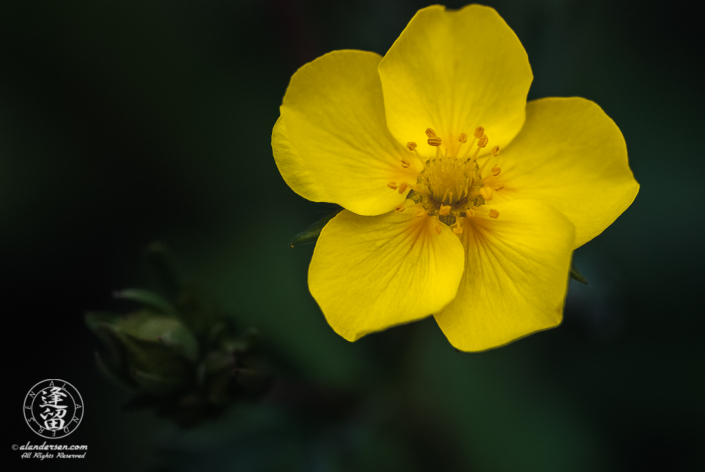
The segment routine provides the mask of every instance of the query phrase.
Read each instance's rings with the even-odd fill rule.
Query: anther
[[[483,187],[479,191],[484,200],[487,201],[491,200],[493,197],[492,191],[493,190],[488,187]]]
[[[497,176],[501,173],[501,170],[496,164],[491,170],[492,175],[496,177]],[[409,166],[404,166],[407,167]]]
[[[419,210],[418,208],[414,214],[414,217],[422,217],[427,215],[427,213],[425,209],[419,208]]]
[[[475,215],[475,211],[471,208],[467,208],[465,211],[467,217],[474,217]]]
[[[427,128],[425,132],[427,136],[427,137],[432,138],[437,136],[437,135],[433,129],[429,128]]]
[[[447,205],[441,205],[441,206],[438,212],[439,215],[444,216],[449,214],[451,209],[451,206]]]
[[[405,211],[406,208],[404,204],[400,204],[395,207],[395,211],[400,213]]]
[[[496,186],[495,191],[499,191],[503,189],[504,188],[503,184],[502,186],[497,187]]]
[[[386,185],[391,189],[395,190],[397,189],[397,185],[395,181],[391,181],[393,182],[390,182]]]
[[[466,143],[467,141],[467,135],[464,133],[460,133],[458,141],[461,143]]]
[[[462,227],[458,226],[456,226],[453,228],[453,232],[456,234],[462,234],[463,230]]]
[[[487,135],[482,135],[479,139],[477,144],[478,148],[483,148],[487,146],[489,139]]]
[[[417,146],[417,145],[415,142],[408,142],[406,146],[408,150],[414,152]]]
[[[406,159],[402,159],[401,162],[401,164],[403,168],[407,168],[410,167],[411,163],[407,160]]]
[[[491,155],[495,157],[499,155],[500,154],[500,150],[499,146],[496,146],[491,149]]]
[[[442,227],[440,222],[436,219],[435,223],[434,224],[434,228],[439,236],[442,232]]]
[[[492,208],[489,212],[489,216],[492,218],[497,219],[499,215],[499,213],[497,210],[493,209]]]
[[[479,139],[480,138],[484,135],[484,128],[481,126],[479,126],[475,131],[474,133],[474,137]]]
[[[403,194],[407,189],[408,185],[406,182],[402,182],[399,186],[398,188],[398,192],[399,194]]]
[[[431,146],[439,146],[442,144],[442,140],[440,137],[434,136],[435,137],[430,137],[428,140],[428,144]]]

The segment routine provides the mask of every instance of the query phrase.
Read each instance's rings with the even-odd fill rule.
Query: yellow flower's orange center
[[[436,148],[436,156],[424,161],[424,167],[415,183],[401,182],[389,182],[387,186],[403,194],[408,188],[413,189],[409,196],[415,203],[415,216],[421,217],[430,216],[436,219],[436,229],[440,233],[442,229],[441,223],[451,226],[456,234],[462,234],[462,218],[475,218],[478,214],[492,218],[498,218],[499,214],[497,210],[484,208],[485,204],[493,198],[494,192],[504,188],[497,179],[502,170],[496,165],[486,172],[487,164],[500,153],[498,145],[492,148],[489,155],[478,157],[482,149],[488,146],[489,140],[482,127],[478,127],[474,132],[472,141],[467,145],[468,137],[464,132],[458,136],[459,146],[454,147],[453,155],[449,155],[449,147],[443,146],[443,141],[430,127],[426,131],[428,145]],[[418,157],[417,144],[411,141],[406,148]],[[401,159],[401,166],[407,169],[410,165],[410,159]],[[394,209],[400,213],[407,209],[407,205],[401,204]],[[484,160],[480,166],[478,160]]]

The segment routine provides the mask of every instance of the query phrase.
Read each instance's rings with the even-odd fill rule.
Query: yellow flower
[[[309,270],[309,287],[332,328],[350,342],[372,332],[433,315],[451,344],[462,351],[478,351],[502,345],[536,331],[554,327],[561,322],[572,251],[601,233],[631,204],[639,189],[628,164],[625,142],[617,126],[595,103],[581,98],[549,98],[525,103],[533,76],[526,53],[517,37],[494,9],[473,4],[455,12],[436,5],[419,11],[383,58],[374,53],[350,50],[331,52],[300,68],[290,81],[272,137],[273,154],[283,178],[296,193],[310,200],[336,203],[346,208],[322,230]]]

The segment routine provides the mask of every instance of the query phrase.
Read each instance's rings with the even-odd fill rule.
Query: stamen
[[[408,184],[406,182],[402,182],[399,186],[398,188],[398,192],[399,194],[403,194],[407,189],[408,188]]]
[[[414,142],[408,142],[406,146],[408,150],[413,152],[416,150],[417,146],[418,145]]]
[[[483,135],[478,138],[477,147],[475,152],[470,162],[474,162],[477,158],[481,149],[487,146],[488,140],[489,140],[488,136],[483,134]],[[478,131],[476,130],[475,134],[477,135]],[[479,127],[478,130],[479,130],[483,127]],[[481,130],[484,132],[484,129]]]
[[[395,211],[400,213],[405,211],[406,208],[404,204],[402,203],[395,207]]]
[[[442,144],[442,140],[440,137],[434,136],[435,137],[430,137],[427,141],[430,146],[439,146]]]
[[[480,126],[475,130],[474,135],[474,137],[478,139],[482,137],[484,134],[484,128],[481,126]]]
[[[495,157],[499,155],[500,153],[500,147],[498,146],[496,146],[491,149],[491,155]]]
[[[489,201],[493,198],[492,189],[488,187],[484,187],[480,189],[480,194],[483,198],[485,201]]]
[[[395,181],[392,181],[387,184],[387,186],[391,189],[395,190],[397,189],[397,185]]]
[[[496,177],[497,176],[501,173],[501,170],[496,164],[491,170],[492,175]],[[494,154],[493,155],[494,157]]]
[[[495,191],[499,191],[503,189],[505,187],[502,185],[500,186],[495,188]]]
[[[445,201],[446,197],[449,195],[450,189],[446,189],[446,190],[440,202],[443,203],[441,202]]]
[[[407,160],[406,159],[402,159],[401,162],[401,164],[403,168],[407,168],[410,167],[411,163]]]
[[[441,205],[441,206],[438,212],[439,215],[444,216],[449,214],[451,209],[451,206],[447,205]]]
[[[465,209],[466,216],[469,217],[474,217],[476,213],[475,210],[469,207]]]
[[[491,209],[490,211],[489,209],[489,216],[492,218],[497,219],[499,215],[499,212],[496,210],[495,209]]]
[[[427,216],[427,212],[425,209],[421,208],[418,208],[414,214],[414,217],[420,217]]]
[[[478,174],[481,178],[482,174],[482,173],[489,162],[490,162],[491,158],[489,156],[486,161],[483,164],[478,171]],[[497,149],[497,150],[500,148],[496,147],[492,150]],[[495,156],[493,153],[492,156]],[[496,151],[498,152],[500,151]]]
[[[467,135],[464,133],[460,133],[458,141],[461,143],[466,143],[467,141]]]
[[[427,137],[432,138],[437,136],[437,135],[433,129],[429,128],[427,128],[425,132],[427,136]]]
[[[454,226],[453,231],[456,234],[462,234],[463,230],[460,224],[461,218],[458,214],[456,217],[456,222]]]

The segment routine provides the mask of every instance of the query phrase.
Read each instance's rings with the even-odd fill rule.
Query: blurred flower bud
[[[116,298],[138,303],[140,308],[126,315],[97,312],[87,313],[85,318],[88,326],[108,347],[107,356],[96,352],[96,364],[104,376],[136,393],[126,406],[130,409],[153,408],[158,415],[169,419],[182,426],[192,426],[219,414],[234,400],[257,397],[267,392],[269,377],[265,364],[256,350],[256,333],[251,330],[245,333],[238,333],[232,320],[202,304],[196,292],[177,275],[171,256],[162,245],[153,245],[148,252],[148,262],[158,261],[158,273],[174,300],[168,300],[155,293],[140,289],[124,290],[115,294]]]

